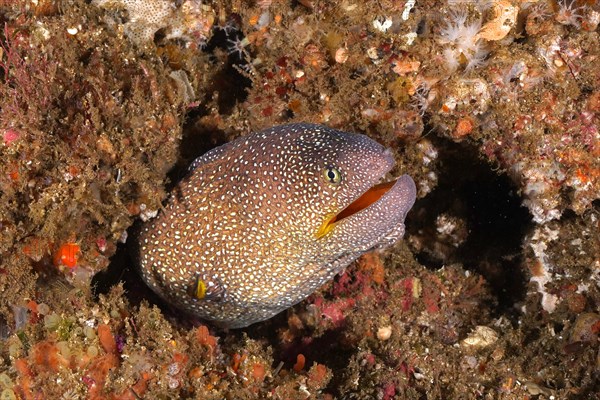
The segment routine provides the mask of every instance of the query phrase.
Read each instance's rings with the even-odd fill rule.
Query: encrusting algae
[[[158,294],[189,312],[227,327],[238,328],[267,319],[304,299],[366,251],[390,245],[404,234],[404,219],[417,197],[414,181],[405,174],[395,181],[376,184],[395,164],[390,151],[364,135],[347,133],[312,124],[292,124],[279,126],[239,138],[200,157],[192,164],[190,176],[178,186],[162,214],[145,226],[141,234],[139,257],[143,278]]]

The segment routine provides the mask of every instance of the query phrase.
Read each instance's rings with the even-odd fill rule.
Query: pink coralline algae
[[[14,142],[18,140],[21,136],[21,134],[16,130],[11,128],[4,130],[4,131],[2,135],[3,142],[5,146],[9,146]]]

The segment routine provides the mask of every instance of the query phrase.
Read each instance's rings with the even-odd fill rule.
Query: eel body
[[[158,217],[144,224],[140,236],[138,257],[142,277],[151,288],[170,303],[200,318],[213,321],[222,327],[239,328],[267,319],[304,299],[363,253],[390,245],[403,236],[405,216],[415,201],[416,191],[414,181],[406,175],[382,184],[383,177],[395,166],[391,151],[364,135],[343,132],[322,126],[302,123],[278,126],[244,136],[210,151],[193,162],[188,175],[179,184]]]

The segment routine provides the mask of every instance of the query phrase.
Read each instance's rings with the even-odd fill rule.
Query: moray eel
[[[138,260],[143,279],[157,293],[169,302],[193,315],[227,328],[240,328],[269,318],[304,299],[366,251],[391,245],[404,235],[404,218],[415,201],[416,191],[414,181],[407,174],[386,183],[379,183],[395,164],[391,151],[364,135],[344,132],[317,125],[302,123],[275,127],[245,136],[210,151],[193,162],[188,175],[179,184],[158,217],[146,223],[140,232]]]

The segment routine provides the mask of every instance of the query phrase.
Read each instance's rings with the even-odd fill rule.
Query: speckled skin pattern
[[[177,187],[160,215],[142,228],[139,245],[139,262],[142,276],[151,288],[169,302],[200,318],[210,320],[223,327],[239,328],[267,319],[304,299],[366,251],[392,244],[404,235],[404,218],[414,203],[416,192],[413,180],[405,174],[376,202],[354,214],[336,222],[332,230],[322,237],[317,235],[323,224],[377,183],[395,165],[391,152],[366,136],[343,132],[312,124],[292,124],[272,128],[245,136],[212,150],[194,161],[189,174]],[[207,295],[200,299],[194,296],[198,279],[207,284]],[[324,172],[332,168],[339,172],[340,182],[332,183]]]

